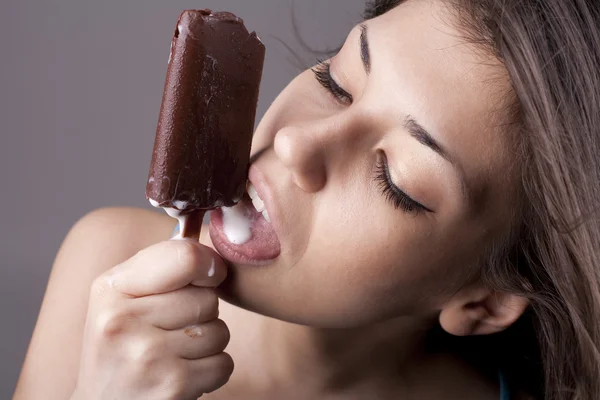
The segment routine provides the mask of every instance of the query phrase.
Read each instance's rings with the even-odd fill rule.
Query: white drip
[[[251,222],[245,214],[245,208],[240,204],[239,204],[230,208],[226,207],[222,207],[223,217],[223,222],[224,232],[228,239],[233,244],[240,245],[249,241],[252,237],[251,226]]]
[[[208,275],[209,277],[213,277],[214,276],[216,271],[215,270],[215,260],[213,259],[211,259],[211,263],[209,268]]]
[[[244,207],[239,203],[232,207],[222,207],[223,217],[223,222],[224,232],[230,242],[233,244],[241,245],[247,242],[252,238],[251,225],[250,219],[246,216]],[[181,211],[175,208],[165,207],[161,207],[159,203],[153,199],[149,199],[150,204],[156,208],[161,208],[172,218],[178,219],[179,223],[179,233],[171,239],[175,240],[182,239],[182,233],[188,217],[188,215],[181,215]],[[179,208],[185,208],[186,202],[177,201],[173,204]]]
[[[178,220],[179,222],[179,231],[177,235],[171,238],[173,240],[179,240],[183,238],[182,234],[188,217],[188,215],[181,215],[181,211],[177,209],[173,208],[165,207],[161,207],[159,203],[152,199],[148,199],[151,205],[156,208],[162,208],[169,216]],[[174,205],[178,206],[188,205],[186,202],[175,202]],[[180,208],[185,208],[184,206]]]
[[[177,201],[173,201],[173,205],[174,205],[176,209],[181,210],[188,208],[189,202],[183,201],[179,201],[175,200]]]

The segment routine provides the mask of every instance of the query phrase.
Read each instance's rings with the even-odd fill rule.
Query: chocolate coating
[[[252,137],[265,52],[265,48],[255,33],[248,33],[241,19],[230,13],[224,12],[213,13],[209,10],[189,10],[181,13],[172,42],[169,63],[146,192],[146,197],[158,202],[160,206],[175,208],[186,212],[209,209],[222,206],[231,206],[241,199],[245,190]]]

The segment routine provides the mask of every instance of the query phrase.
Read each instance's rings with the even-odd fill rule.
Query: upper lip
[[[263,201],[271,222],[270,222],[279,239],[278,220],[279,222],[278,214],[278,210],[275,205],[273,192],[270,187],[265,176],[255,164],[251,164],[248,176],[249,180],[255,188],[259,197]]]

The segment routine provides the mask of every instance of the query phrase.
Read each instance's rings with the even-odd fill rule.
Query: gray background
[[[278,93],[300,70],[300,65],[281,42],[291,47],[307,65],[314,63],[315,57],[302,49],[293,32],[290,0],[202,0],[198,1],[118,0],[9,0],[0,2],[0,179],[2,186],[0,194],[0,322],[0,399],[11,398],[35,322],[55,254],[70,226],[88,211],[105,206],[128,206],[147,207],[144,191],[166,69],[170,40],[179,12],[188,8],[209,8],[232,11],[244,19],[249,29],[257,31],[268,49],[258,113],[259,119]],[[295,0],[295,7],[299,30],[306,42],[313,48],[332,48],[341,44],[350,28],[359,20],[365,0]]]

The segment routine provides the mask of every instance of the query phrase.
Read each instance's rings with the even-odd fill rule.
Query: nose
[[[328,177],[328,168],[334,163],[335,159],[339,160],[343,158],[347,162],[351,158],[350,151],[356,151],[350,142],[357,136],[357,129],[359,124],[353,124],[350,117],[342,119],[314,122],[304,126],[286,126],[278,131],[274,140],[274,150],[276,155],[291,172],[296,185],[306,192],[312,193],[321,190],[326,184]]]
[[[295,183],[303,190],[310,193],[319,191],[325,184],[327,179],[322,151],[319,145],[319,140],[313,135],[308,134],[304,132],[305,128],[293,127],[285,127],[279,131],[275,137],[274,146],[275,153],[282,162],[291,172]]]

